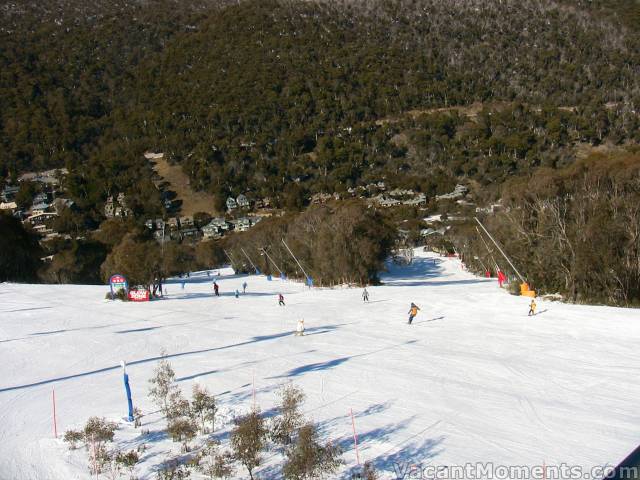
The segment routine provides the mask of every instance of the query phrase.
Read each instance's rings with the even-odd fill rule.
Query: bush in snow
[[[276,443],[285,447],[292,443],[294,434],[299,427],[304,424],[304,416],[300,410],[305,398],[304,391],[293,385],[288,385],[281,388],[279,394],[281,401],[278,410],[279,415],[272,420],[270,435],[272,440]]]
[[[265,421],[259,410],[255,409],[251,413],[235,419],[235,426],[231,435],[231,444],[234,459],[240,462],[247,470],[251,479],[253,480],[253,470],[262,463],[261,452],[265,448],[268,431],[265,425]]]
[[[299,429],[295,444],[291,445],[286,451],[287,459],[283,468],[283,475],[286,480],[302,480],[323,478],[331,475],[336,472],[342,463],[340,458],[341,452],[340,447],[329,444],[324,445],[320,443],[317,427],[311,423],[307,423]]]
[[[65,442],[69,443],[69,449],[72,450],[76,449],[78,443],[83,441],[84,437],[83,432],[73,430],[69,430],[65,432],[64,437],[63,436]]]
[[[141,426],[141,419],[143,416],[142,412],[139,408],[135,407],[134,408],[133,412],[134,420],[134,428],[137,428]]]
[[[112,442],[117,428],[116,424],[103,418],[95,417],[90,417],[85,426],[82,433],[85,444],[88,450],[89,460],[89,469],[92,474],[100,474],[110,462],[110,457],[106,448],[106,443]]]
[[[95,475],[97,476],[102,473],[108,468],[111,458],[104,444],[94,444],[92,443],[89,447],[88,451],[89,461],[89,470],[91,475]]]
[[[206,422],[211,422],[212,431],[215,431],[215,415],[217,411],[217,405],[214,396],[210,394],[206,388],[196,384],[193,388],[191,407],[193,418],[199,422],[201,433],[206,434],[208,433]]]
[[[133,450],[125,453],[118,450],[112,452],[108,455],[108,459],[106,459],[104,471],[109,480],[118,480],[121,478],[123,470],[126,470],[129,474],[129,480],[136,480],[136,478],[133,474],[135,467],[139,460],[138,454]]]
[[[363,471],[360,478],[364,480],[376,480],[379,478],[374,466],[369,462],[366,462],[364,465]]]
[[[174,442],[183,442],[183,451],[188,453],[189,449],[188,442],[196,436],[197,432],[197,428],[195,424],[191,419],[184,417],[176,417],[178,418],[173,418],[168,422],[167,432]]]
[[[183,480],[189,478],[192,472],[184,465],[179,463],[175,460],[170,460],[163,465],[157,472],[157,480]]]
[[[134,450],[124,453],[120,452],[117,457],[117,461],[129,472],[129,476],[130,480],[135,480],[133,473],[135,467],[139,461],[139,454]]]
[[[104,472],[108,480],[117,480],[120,478],[123,467],[122,463],[118,461],[121,454],[119,451],[114,451],[107,455],[104,462]]]
[[[184,398],[180,390],[176,388],[176,389],[169,394],[168,404],[168,408],[166,412],[167,419],[170,420],[175,419],[181,417],[187,417],[192,418],[193,415],[189,401]]]
[[[175,372],[163,354],[162,358],[154,371],[154,376],[149,380],[150,386],[149,394],[152,399],[165,415],[169,415],[170,400],[177,395],[179,391],[175,381]]]
[[[117,426],[114,422],[110,422],[103,418],[95,417],[90,417],[83,430],[83,435],[85,443],[88,447],[93,446],[103,446],[108,442],[114,441],[113,440]]]
[[[112,300],[129,301],[129,299],[127,293],[124,289],[119,289],[113,295],[111,291],[110,291],[105,294],[105,300]]]
[[[198,457],[198,470],[204,475],[211,480],[218,479],[226,479],[232,476],[234,470],[232,464],[233,458],[231,454],[227,452],[219,452],[219,443],[216,441],[212,441],[205,446]]]

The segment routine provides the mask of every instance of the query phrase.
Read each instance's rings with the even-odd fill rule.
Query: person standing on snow
[[[363,302],[369,302],[369,294],[366,288],[367,287],[365,287],[362,293],[362,296]]]
[[[246,292],[246,289],[248,285],[246,281],[242,284],[243,290],[243,294],[247,293]]]
[[[239,298],[240,294],[238,289],[236,289],[235,292],[235,298]]]
[[[295,336],[304,336],[305,327],[304,326],[304,319],[300,319],[299,321],[298,319]]]
[[[215,296],[219,296],[219,288],[218,284],[214,281],[213,286],[214,288],[214,292]]]
[[[530,316],[535,315],[535,311],[537,306],[535,302],[535,299],[532,298],[531,302],[529,307],[530,307],[528,314],[528,316]]]
[[[284,296],[280,293],[279,292],[278,299],[279,306],[285,306]]]
[[[408,311],[409,317],[408,324],[412,324],[413,319],[417,316],[418,311],[420,311],[420,308],[412,302],[411,305],[409,312]]]
[[[502,288],[503,284],[506,281],[506,277],[504,273],[500,270],[498,270],[498,279],[499,287]]]
[[[181,289],[184,290],[185,288],[186,281],[185,283],[185,281],[181,281]]]

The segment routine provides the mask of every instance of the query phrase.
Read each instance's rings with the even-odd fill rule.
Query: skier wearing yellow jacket
[[[409,312],[409,317],[408,324],[411,324],[413,320],[417,315],[418,311],[420,311],[420,309],[416,304],[412,302],[411,305]]]

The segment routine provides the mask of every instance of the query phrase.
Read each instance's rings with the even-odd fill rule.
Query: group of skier
[[[407,324],[411,325],[421,309],[412,301],[408,313],[409,316]],[[295,336],[300,336],[304,335],[304,320],[300,319],[297,324],[296,332]],[[532,299],[529,305],[529,310],[528,315],[532,316],[536,314],[536,304],[535,299]],[[370,298],[369,292],[365,286],[361,295],[363,303],[368,303]],[[278,293],[278,305],[282,307],[286,306],[284,297],[282,293]],[[215,296],[220,296],[219,290],[219,286],[214,279],[213,286]],[[498,279],[500,284],[504,283],[505,277],[501,271]],[[246,293],[248,285],[246,281],[242,285],[242,291],[244,295]],[[237,288],[234,294],[237,299],[241,295]],[[182,282],[182,287],[184,290],[184,282]]]
[[[213,284],[214,296],[220,296],[220,291],[219,284],[214,280]],[[285,299],[282,293],[278,293],[278,306],[285,306]],[[248,286],[246,280],[242,285],[242,294],[246,294]],[[240,298],[240,292],[237,288],[234,293],[235,298]],[[184,291],[184,282],[182,282],[182,288]]]

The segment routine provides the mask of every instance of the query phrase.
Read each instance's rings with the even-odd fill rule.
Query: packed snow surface
[[[220,429],[228,432],[231,416],[250,410],[254,402],[266,413],[275,407],[278,387],[290,382],[303,388],[307,395],[305,413],[319,424],[323,437],[344,447],[344,478],[356,466],[351,410],[358,436],[360,462],[372,461],[386,478],[400,478],[407,465],[453,466],[489,462],[495,465],[574,465],[588,468],[618,462],[640,443],[640,311],[538,301],[538,315],[527,317],[529,299],[511,296],[498,288],[495,280],[478,278],[465,271],[458,260],[419,251],[411,266],[390,265],[382,286],[369,287],[370,303],[363,303],[360,288],[309,289],[300,284],[257,276],[236,276],[226,269],[217,278],[222,296],[212,296],[212,279],[204,273],[193,274],[182,290],[180,278],[168,283],[166,299],[147,303],[105,302],[107,287],[0,284],[0,480],[89,479],[84,451],[69,452],[62,441],[53,439],[52,392],[55,387],[59,435],[67,429],[81,427],[89,416],[102,416],[122,423],[115,437],[121,448],[131,449],[145,442],[148,448],[136,473],[140,479],[156,478],[152,469],[166,457],[179,454],[179,447],[163,434],[164,423],[148,395],[148,380],[163,350],[174,368],[181,388],[188,398],[195,381],[216,394],[222,410]],[[143,434],[123,421],[127,407],[119,361],[127,360],[134,404],[144,412]],[[267,451],[258,478],[279,478],[276,453]],[[411,301],[421,308],[413,325],[406,324]],[[299,318],[305,318],[306,336],[293,336]],[[236,299],[232,293],[247,281],[247,293]],[[278,306],[277,293],[285,295],[286,307]],[[244,469],[238,468],[234,478],[248,478]]]

